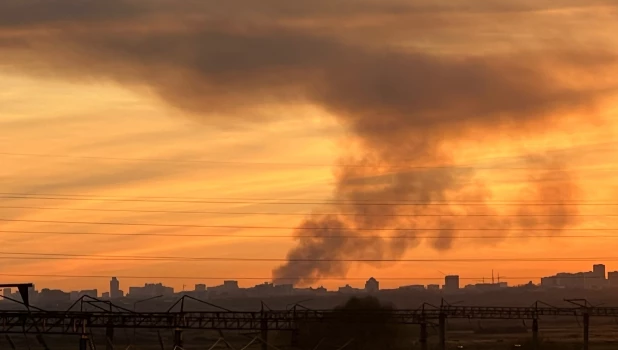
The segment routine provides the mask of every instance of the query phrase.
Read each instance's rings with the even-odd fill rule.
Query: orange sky
[[[0,219],[52,221],[296,227],[307,212],[327,210],[318,205],[230,204],[98,201],[92,197],[263,198],[311,202],[329,201],[336,184],[336,161],[354,150],[360,137],[340,114],[348,112],[344,106],[306,98],[278,101],[278,88],[264,95],[264,103],[251,102],[257,122],[229,125],[218,121],[236,118],[239,112],[220,96],[209,97],[209,84],[195,85],[198,90],[182,96],[161,92],[161,87],[148,81],[146,88],[134,82],[143,76],[124,79],[97,74],[109,67],[95,67],[93,72],[73,70],[56,62],[64,57],[74,57],[77,66],[89,64],[91,58],[64,56],[41,45],[39,59],[51,64],[40,71],[33,69],[34,55],[14,48],[7,38],[21,40],[40,29],[46,35],[64,27],[80,28],[80,22],[69,18],[67,24],[30,21],[15,24],[0,15],[0,52],[6,44],[10,59],[0,59],[0,193],[27,193],[38,197],[53,194],[85,196],[91,200],[58,200],[35,198],[3,198],[0,202]],[[240,279],[244,287],[264,281],[241,278],[269,278],[277,262],[176,262],[96,261],[73,258],[58,260],[13,260],[7,253],[33,253],[216,257],[283,258],[294,245],[293,230],[227,229],[72,224],[0,221],[0,274],[159,276],[189,276],[185,279],[121,279],[121,287],[159,280],[178,289],[201,282],[211,285],[222,282],[217,279],[196,279],[191,277]],[[462,138],[447,132],[439,146],[449,150],[453,163],[491,169],[479,170],[477,177],[493,194],[488,203],[514,200],[529,173],[506,168],[504,159],[520,161],[523,155],[556,156],[570,171],[581,191],[575,201],[616,203],[618,162],[615,138],[618,131],[615,64],[604,67],[563,67],[555,74],[565,86],[573,86],[583,91],[598,89],[607,91],[597,103],[566,111],[550,111],[550,123],[500,126],[522,131],[514,136],[502,137],[503,128],[470,128]],[[604,53],[616,53],[618,42],[609,34],[616,25],[616,8],[602,6],[577,9],[566,6],[559,8],[539,8],[529,12],[477,14],[444,11],[432,15],[442,25],[423,28],[429,20],[419,9],[401,14],[388,12],[341,15],[340,11],[295,17],[292,12],[277,18],[282,25],[318,33],[329,32],[337,18],[349,18],[339,32],[328,35],[344,38],[350,44],[372,47],[380,44],[449,55],[472,49],[480,55],[492,53],[507,57],[525,49],[538,50],[545,48],[570,49],[574,42],[581,55],[594,54],[601,44]],[[580,257],[616,257],[613,248],[618,236],[601,238],[597,235],[616,235],[616,231],[583,231],[587,228],[618,229],[618,218],[590,216],[569,227],[562,235],[592,235],[587,238],[562,237],[526,239],[512,238],[488,242],[456,237],[452,249],[438,252],[425,241],[405,253],[403,258],[416,259]],[[422,263],[402,262],[385,266],[353,264],[347,274],[348,278],[407,278],[403,280],[382,280],[381,287],[435,282],[445,274],[459,274],[464,278],[490,277],[492,269],[504,277],[537,277],[560,271],[589,270],[594,262],[435,262]],[[108,278],[78,278],[2,276],[5,282],[35,282],[37,286],[69,289],[108,288]],[[229,237],[176,237],[77,235],[26,233],[39,231],[99,233],[229,234]],[[579,211],[583,215],[614,215],[617,207],[581,205]],[[331,288],[347,284],[362,286],[364,281],[333,278],[316,283]],[[219,214],[100,211],[105,209],[224,212]],[[228,25],[259,23],[259,17],[237,15]],[[206,102],[186,100],[201,98],[217,106],[217,123],[212,124]],[[287,215],[228,214],[232,212],[274,212]],[[230,92],[230,101],[243,101],[242,93]],[[608,270],[618,270],[618,261],[607,261]],[[245,237],[249,235],[281,235],[281,238]],[[510,279],[510,283],[525,283],[528,279]],[[97,22],[104,31],[111,22]],[[493,209],[502,212],[505,208],[494,204]],[[412,17],[418,20],[415,25],[407,25]],[[15,154],[55,155],[38,157]],[[273,9],[282,4],[272,0]],[[32,61],[21,65],[24,57]]]

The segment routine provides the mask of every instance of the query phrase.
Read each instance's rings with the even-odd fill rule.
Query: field
[[[461,322],[449,322],[447,334],[447,349],[476,349],[480,350],[523,349],[533,349],[531,331],[524,326],[523,322],[499,322],[495,321],[477,322]],[[184,349],[189,350],[226,349],[262,349],[258,340],[246,347],[259,334],[230,332],[220,333],[213,331],[204,332],[188,331],[183,333]],[[583,349],[583,332],[575,318],[567,322],[563,320],[542,320],[539,336],[540,345],[539,349],[556,350]],[[171,330],[134,332],[128,329],[117,329],[115,333],[114,349],[173,350],[173,334]],[[298,346],[291,346],[291,334],[284,332],[269,332],[270,349],[302,350],[312,350],[320,343],[316,350],[336,350],[348,341],[329,342],[318,338],[304,338]],[[618,324],[612,320],[600,320],[590,328],[590,350],[618,350]],[[44,349],[34,335],[11,335],[11,341],[3,337],[0,340],[0,349],[12,349],[11,342],[15,344],[15,349]],[[415,326],[406,326],[402,334],[396,342],[397,346],[387,347],[394,350],[403,349],[422,349],[418,340],[419,328]],[[43,339],[50,350],[79,349],[79,338],[74,336],[45,335]],[[92,336],[95,349],[106,349],[106,340],[103,332],[95,332]],[[438,340],[437,329],[429,327],[429,349],[438,349]],[[350,350],[365,348],[353,341],[344,348]],[[228,345],[220,339],[223,334]],[[160,334],[162,345],[159,340]]]

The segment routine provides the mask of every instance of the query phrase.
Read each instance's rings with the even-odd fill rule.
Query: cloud
[[[39,0],[4,0],[0,6],[0,25],[7,27],[13,26],[46,25],[64,22],[82,22],[87,23],[123,19],[133,19],[164,15],[189,14],[194,18],[236,18],[244,20],[259,19],[263,20],[276,18],[299,19],[307,18],[312,19],[334,17],[339,19],[351,18],[358,15],[384,15],[454,13],[505,13],[539,11],[562,9],[592,8],[601,6],[616,7],[616,3],[611,0],[591,0],[584,2],[572,0],[473,0],[464,2],[444,0],[417,0],[413,1],[395,0],[339,0],[335,2],[326,0],[318,0],[310,2],[291,2],[284,0],[267,0],[256,2],[249,0],[230,0],[223,3],[215,0],[186,0],[181,3],[168,0],[109,0],[104,2],[92,1],[66,0],[43,1]]]
[[[497,41],[508,42],[508,50],[478,50],[477,35],[501,23],[505,14],[582,6],[574,1],[519,2],[475,1],[461,5],[450,2],[356,1],[304,3],[275,0],[259,3],[235,0],[223,3],[210,1],[169,2],[113,1],[104,5],[82,4],[64,0],[54,9],[44,6],[24,13],[16,3],[0,5],[0,47],[3,52],[0,63],[27,74],[82,81],[110,80],[156,96],[164,101],[213,125],[247,124],[294,116],[268,115],[258,112],[269,107],[313,104],[333,115],[349,130],[358,146],[350,157],[359,168],[346,168],[335,175],[338,181],[333,198],[353,203],[335,208],[361,214],[369,210],[381,214],[402,211],[406,206],[397,205],[368,208],[361,201],[417,200],[426,206],[455,199],[474,199],[489,206],[491,196],[483,184],[465,185],[476,179],[473,171],[464,172],[452,167],[423,172],[396,172],[389,184],[355,183],[349,179],[383,175],[387,166],[404,164],[411,167],[438,162],[447,164],[457,161],[449,143],[470,138],[482,140],[520,138],[558,128],[561,115],[596,108],[615,88],[616,81],[605,78],[615,71],[615,52],[599,49],[582,51],[582,45],[559,37],[544,49],[517,46],[526,40],[507,40],[521,29],[514,26],[501,31]],[[288,257],[354,255],[399,256],[407,251],[405,245],[362,237],[359,229],[368,224],[380,231],[394,226],[412,233],[420,222],[383,219],[370,221],[360,214],[358,220],[345,220],[335,216],[308,220],[300,225],[317,225],[313,232],[318,243],[301,241]],[[291,262],[275,272],[275,277],[297,273],[299,282],[309,282],[329,274],[345,273],[347,266],[302,266]],[[438,250],[449,249],[457,232],[452,221],[428,222],[443,230],[431,245]],[[371,22],[383,36],[369,36],[363,40],[344,27],[354,20]],[[569,182],[565,196],[534,182],[522,184],[541,196],[555,195],[557,200],[571,199],[577,186]],[[356,240],[331,245],[318,240],[321,236],[343,233],[359,236]],[[408,40],[398,41],[390,38],[387,33],[409,29]],[[499,217],[493,224],[499,227],[518,227],[522,225]],[[480,17],[461,18],[460,14],[488,14],[501,14],[484,16],[482,24],[475,23]],[[543,40],[543,26],[525,28]],[[424,49],[421,41],[414,38],[435,39],[436,45]],[[342,27],[342,34],[318,27],[326,21],[333,28]],[[443,27],[446,22],[462,25],[455,30]],[[552,222],[553,227],[563,228],[572,222]],[[605,1],[596,1],[590,5],[612,5]],[[560,178],[571,181],[567,173]],[[450,208],[449,213],[463,208]]]

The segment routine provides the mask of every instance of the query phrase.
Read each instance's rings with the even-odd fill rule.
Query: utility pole
[[[80,337],[79,344],[79,350],[88,350],[88,345],[89,339],[88,334],[86,328],[86,320],[82,320],[83,324],[82,325],[82,333]]]
[[[79,346],[79,350],[88,350],[88,343],[89,339],[87,335],[86,334],[82,334],[80,338]]]
[[[589,310],[592,305],[585,299],[565,299],[563,300],[570,303],[581,307],[583,311],[583,333],[584,331],[583,338],[583,350],[589,350],[589,335],[590,317]]]
[[[260,324],[261,349],[264,350],[268,350],[268,325],[267,314],[264,308],[264,304],[262,301],[261,306],[261,310],[260,317],[261,315]]]
[[[110,320],[110,324],[107,326],[106,331],[106,350],[114,350],[113,342],[114,338],[114,329],[113,324]]]
[[[136,310],[137,304],[141,303],[155,299],[163,297],[163,295],[156,295],[158,296],[150,297],[145,299],[139,300],[133,303],[133,311],[136,312],[137,312]],[[136,342],[136,338],[137,328],[134,328],[133,331],[133,340],[134,344]]]
[[[267,321],[265,317],[263,317],[261,321],[261,338],[262,340],[261,345],[261,349],[264,350],[268,350],[268,330]]]
[[[423,319],[420,324],[420,341],[421,349],[423,350],[427,350],[428,348],[428,339],[427,324],[424,319]]]
[[[446,315],[444,312],[440,312],[439,317],[439,349],[442,350],[446,350]]]
[[[532,330],[532,334],[533,348],[534,350],[538,350],[539,349],[538,334],[539,330],[538,317],[536,314],[534,318],[533,317]]]
[[[184,347],[183,346],[182,329],[178,328],[177,327],[174,331],[174,347],[175,349],[180,348]]]
[[[589,330],[590,320],[588,310],[586,310],[583,315],[583,332],[584,330],[583,339],[584,344],[583,348],[584,350],[588,350],[589,348]]]

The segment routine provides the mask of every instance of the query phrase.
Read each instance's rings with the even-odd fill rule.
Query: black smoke
[[[511,23],[523,13],[574,6],[575,2],[472,1],[461,18],[461,9],[444,1],[373,1],[347,2],[316,1],[309,10],[304,2],[270,0],[267,5],[246,0],[189,2],[118,0],[103,3],[61,0],[53,6],[10,1],[0,3],[0,64],[5,69],[42,77],[94,81],[112,81],[149,94],[212,125],[258,125],[274,118],[295,118],[255,112],[264,105],[291,106],[309,103],[336,117],[349,132],[354,146],[344,152],[346,166],[337,167],[333,215],[309,218],[298,226],[304,236],[288,254],[290,261],[272,272],[275,282],[309,283],[327,276],[342,276],[350,267],[349,263],[319,262],[323,259],[398,258],[425,239],[435,249],[445,251],[452,247],[462,228],[496,229],[493,235],[506,235],[519,229],[546,229],[555,232],[574,224],[572,217],[539,218],[500,216],[466,221],[464,226],[451,214],[464,214],[473,210],[499,214],[490,191],[473,168],[459,168],[453,147],[458,141],[475,140],[489,149],[496,140],[525,140],[527,136],[555,132],[562,115],[595,107],[607,95],[609,70],[615,65],[615,52],[600,49],[586,50],[562,37],[543,49],[529,49],[532,39],[517,41],[518,26],[501,32],[495,43],[508,45],[508,50],[478,50],[478,26]],[[539,168],[556,167],[547,174],[533,171],[522,183],[521,200],[555,201],[558,205],[543,208],[548,214],[573,213],[578,208],[564,204],[578,195],[577,184],[566,166],[545,159]],[[508,209],[513,213],[539,212],[529,206]],[[525,28],[543,37],[545,26]],[[564,75],[577,75],[582,84],[572,84]],[[474,208],[458,203],[475,202]],[[425,45],[428,39],[435,43],[435,47]],[[435,213],[443,217],[420,216]]]

